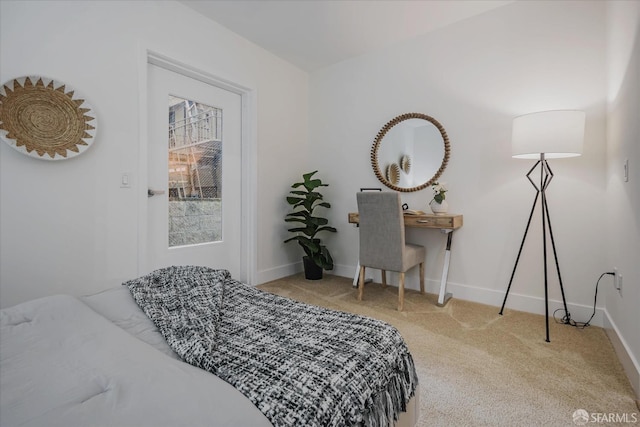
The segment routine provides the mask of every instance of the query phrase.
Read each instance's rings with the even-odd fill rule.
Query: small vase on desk
[[[448,204],[446,200],[443,200],[442,203],[439,203],[434,200],[432,200],[429,205],[431,210],[434,214],[439,215],[447,214],[448,212]]]

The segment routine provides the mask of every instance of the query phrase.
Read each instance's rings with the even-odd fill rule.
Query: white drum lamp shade
[[[569,110],[557,110],[532,113],[516,117],[513,121],[512,136],[512,157],[524,159],[540,159],[543,153],[545,158],[559,158],[574,157],[582,155],[585,125],[585,113],[581,111]]]

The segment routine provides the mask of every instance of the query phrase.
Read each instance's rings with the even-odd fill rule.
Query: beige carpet
[[[395,326],[403,335],[412,353],[420,379],[421,409],[420,426],[574,426],[573,413],[580,408],[590,413],[620,414],[627,420],[640,419],[633,391],[607,337],[600,327],[580,329],[551,322],[549,343],[545,342],[544,316],[506,310],[503,316],[498,315],[499,308],[453,299],[444,308],[436,307],[436,295],[421,295],[415,291],[407,291],[404,312],[397,312],[397,288],[373,283],[366,284],[363,302],[358,302],[350,279],[325,274],[321,281],[307,281],[301,274],[260,285],[261,289],[308,303],[382,319]],[[636,424],[608,422],[588,425],[631,425]]]

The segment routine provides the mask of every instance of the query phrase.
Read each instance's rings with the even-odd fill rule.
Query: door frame
[[[184,62],[145,47],[140,47],[138,57],[139,119],[138,183],[137,187],[138,199],[138,231],[137,272],[138,276],[148,273],[147,258],[146,259],[148,238],[147,222],[148,206],[147,195],[148,185],[148,148],[149,144],[148,127],[148,63],[237,94],[241,96],[241,192],[241,208],[238,214],[241,224],[241,245],[240,277],[235,279],[254,286],[257,272],[256,267],[257,193],[257,113],[256,90],[246,86],[199,69]]]

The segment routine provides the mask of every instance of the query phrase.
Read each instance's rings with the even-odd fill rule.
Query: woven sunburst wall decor
[[[28,76],[18,78],[4,83],[0,90],[0,137],[11,146],[24,154],[37,158],[49,160],[58,160],[67,159],[81,154],[94,142],[97,126],[97,119],[91,106],[69,86],[49,78]]]

